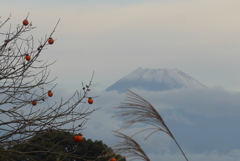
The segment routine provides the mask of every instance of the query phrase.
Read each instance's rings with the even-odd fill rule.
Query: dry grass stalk
[[[115,108],[121,109],[121,111],[116,112],[115,118],[116,117],[118,117],[123,119],[123,127],[120,129],[126,129],[131,126],[137,123],[142,123],[151,125],[154,127],[144,129],[134,134],[135,135],[141,132],[148,130],[152,130],[152,132],[144,139],[146,139],[156,132],[161,131],[162,131],[169,135],[175,142],[185,158],[188,161],[188,160],[186,156],[178,143],[169,129],[160,115],[152,105],[147,101],[140,96],[133,92],[129,90],[128,90],[127,94],[126,103],[122,103],[122,105]]]
[[[131,158],[130,161],[135,160],[137,160],[150,161],[150,160],[142,149],[141,147],[135,140],[128,136],[119,132],[115,131],[114,130],[115,134],[114,135],[119,138],[125,139],[124,140],[124,141],[114,146],[114,148],[113,148],[115,152],[116,153],[125,155],[125,157],[130,158]]]

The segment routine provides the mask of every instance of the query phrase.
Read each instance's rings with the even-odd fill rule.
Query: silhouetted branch
[[[16,26],[16,30],[12,31],[11,25],[7,31],[2,31],[2,26],[6,25],[10,18],[10,15],[6,20],[0,23],[0,103],[0,156],[1,154],[1,148],[5,151],[10,147],[20,142],[27,141],[37,133],[49,130],[61,131],[74,133],[83,129],[83,126],[89,118],[88,117],[97,109],[81,107],[79,105],[85,102],[82,100],[86,99],[87,100],[94,74],[93,72],[90,82],[86,86],[88,87],[84,90],[77,90],[70,98],[66,99],[55,100],[55,98],[48,95],[48,90],[53,90],[57,85],[52,83],[55,79],[49,79],[50,72],[49,68],[54,62],[49,64],[47,60],[40,60],[40,56],[43,50],[50,45],[48,42],[49,38],[52,37],[60,21],[60,18],[57,22],[51,33],[39,42],[35,43],[33,35],[24,35],[32,31],[33,28],[31,23],[27,24],[22,23]],[[31,56],[27,60],[26,56]],[[61,94],[56,94],[56,96]]]

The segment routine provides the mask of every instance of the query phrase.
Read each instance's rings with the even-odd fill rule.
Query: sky
[[[50,69],[51,73],[50,79],[56,77],[57,89],[66,91],[62,95],[66,97],[81,87],[81,81],[88,84],[94,70],[94,74],[91,95],[99,95],[93,107],[103,107],[94,114],[85,133],[92,138],[100,139],[111,145],[116,141],[111,132],[120,125],[121,120],[115,120],[111,117],[114,111],[111,107],[119,105],[124,99],[125,95],[114,92],[104,92],[106,88],[139,67],[154,69],[163,68],[178,69],[188,74],[209,88],[202,91],[183,90],[179,91],[154,92],[138,91],[157,107],[178,137],[181,143],[186,150],[189,160],[232,161],[240,160],[239,151],[240,151],[239,136],[238,125],[240,112],[238,108],[240,104],[239,100],[240,80],[240,53],[240,22],[239,18],[240,12],[240,0],[102,0],[44,0],[40,1],[32,0],[0,0],[1,22],[11,14],[10,23],[0,30],[7,29],[11,23],[12,28],[23,21],[29,12],[28,20],[37,27],[32,33],[35,39],[35,43],[51,33],[60,18],[60,22],[53,36],[55,43],[42,53],[41,59],[51,62],[58,60]],[[174,160],[181,155],[169,138],[163,135],[159,138],[155,135],[143,143],[152,160],[162,158],[167,161]],[[106,134],[96,136],[96,131]]]

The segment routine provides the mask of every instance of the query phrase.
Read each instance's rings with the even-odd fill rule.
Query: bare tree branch
[[[84,125],[94,111],[99,109],[80,106],[87,97],[90,90],[94,74],[93,73],[89,83],[80,90],[78,90],[69,98],[65,100],[48,101],[55,98],[47,96],[48,91],[56,89],[55,79],[49,80],[50,71],[49,67],[55,63],[50,63],[46,60],[40,60],[39,57],[46,47],[49,46],[48,39],[53,36],[60,21],[59,19],[49,36],[45,36],[43,40],[39,42],[35,41],[34,36],[30,35],[25,35],[32,31],[34,28],[31,23],[28,25],[21,24],[16,26],[15,30],[12,31],[11,25],[7,32],[3,32],[1,27],[7,24],[10,18],[10,16],[2,23],[0,22],[0,85],[0,148],[7,149],[11,146],[21,141],[26,141],[37,133],[48,130],[64,131],[74,133],[84,129]],[[27,60],[25,55],[29,55],[31,59]],[[38,105],[32,104],[34,101]],[[28,20],[28,14],[26,18]]]

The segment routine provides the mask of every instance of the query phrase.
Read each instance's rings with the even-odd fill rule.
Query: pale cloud
[[[222,116],[226,117],[239,116],[240,112],[240,99],[239,101],[240,93],[238,92],[233,92],[226,90],[222,88],[204,88],[200,89],[184,88],[185,89],[170,90],[166,91],[152,92],[142,90],[132,89],[132,90],[148,100],[160,111],[165,110],[183,110],[188,113],[192,113],[202,115],[213,117],[216,116]],[[181,115],[178,115],[179,119],[181,118]]]
[[[206,90],[198,89],[193,90],[191,89],[166,91],[160,92],[151,92],[139,90],[133,90],[138,94],[151,103],[158,111],[179,142],[187,153],[199,154],[205,152],[218,151],[224,159],[224,153],[229,152],[233,149],[238,149],[239,140],[239,133],[238,126],[233,122],[238,122],[239,110],[239,93],[234,93],[221,89],[214,89],[204,89]],[[96,139],[95,133],[100,130],[104,135],[102,140],[111,146],[115,145],[119,139],[114,138],[111,130],[115,130],[121,128],[121,121],[113,117],[117,111],[114,107],[118,106],[123,102],[126,95],[124,94],[119,94],[115,91],[109,92],[92,91],[91,95],[99,95],[100,97],[95,98],[95,103],[93,107],[101,106],[102,108],[95,112],[87,124],[87,129],[83,132]],[[151,131],[136,136],[137,141],[143,146],[147,153],[174,153],[178,150],[172,139],[164,133],[158,132],[153,135],[145,141],[143,140]],[[121,131],[127,134],[132,135],[136,132],[149,126],[138,124],[129,130]],[[103,136],[96,136],[100,139]],[[229,139],[224,139],[227,135]],[[158,147],[157,149],[153,147]]]

